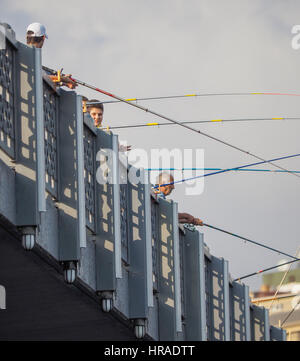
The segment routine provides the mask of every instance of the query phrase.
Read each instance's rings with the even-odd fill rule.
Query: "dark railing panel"
[[[116,230],[115,225],[116,221],[114,217],[114,206],[115,208],[114,197],[115,188],[113,184],[102,182],[96,182],[97,204],[99,224],[97,226],[99,235],[96,239],[96,287],[97,291],[110,291],[115,290],[116,284],[115,255]],[[113,147],[113,135],[98,129],[97,134],[96,150],[101,150],[96,159],[97,174],[100,175],[104,178],[114,171],[112,162],[110,162],[108,156],[109,152]]]
[[[127,263],[129,263],[128,254],[128,180],[127,173],[128,171],[124,164],[120,161],[119,163],[120,167],[119,169],[120,179],[120,205],[121,227],[121,238],[122,256],[122,260],[126,262]]]
[[[183,276],[184,284],[183,282],[184,290],[184,321],[185,341],[206,341],[206,315],[205,294],[204,249],[203,234],[201,234],[197,231],[186,230],[182,246],[184,250],[183,255],[184,263]]]
[[[15,85],[15,80],[14,65],[15,51],[13,46],[6,40],[6,49],[1,49],[0,52],[0,148],[6,152],[10,157],[15,158],[15,113],[14,109]]]
[[[184,286],[185,288],[184,279],[184,257],[185,259],[184,253],[184,249],[185,235],[183,231],[181,229],[179,232],[179,245],[180,265],[180,285],[181,301],[182,319],[186,318],[185,317],[185,301]]]
[[[151,218],[152,240],[152,258],[153,280],[153,288],[156,292],[158,289],[158,244],[159,240],[158,235],[158,222],[157,218],[158,204],[151,196]]]
[[[53,196],[57,198],[58,177],[57,156],[57,133],[58,119],[58,96],[54,89],[53,90],[45,81],[43,85],[44,99],[44,115],[45,137],[45,161],[46,183],[46,190]]]
[[[211,261],[205,255],[205,292],[206,312],[206,330],[207,340],[212,340],[212,280],[211,265]]]
[[[234,281],[230,288],[231,312],[231,339],[234,341],[247,341],[247,328],[246,319],[245,315],[248,310],[245,309],[246,304],[245,299],[244,285]]]
[[[85,186],[85,197],[86,219],[86,224],[91,230],[91,231],[95,232],[95,180],[96,182],[95,175],[95,136],[85,124],[84,129],[84,164]]]
[[[251,339],[254,341],[269,341],[270,339],[270,332],[268,318],[267,310],[263,307],[259,307],[255,305],[252,305],[251,308],[251,334],[252,332]]]

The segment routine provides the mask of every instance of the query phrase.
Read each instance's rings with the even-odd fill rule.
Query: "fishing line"
[[[138,104],[136,104],[118,96],[94,86],[90,85],[85,82],[81,81],[70,76],[70,79],[78,84],[86,87],[101,93],[135,107],[148,113],[169,121],[180,126],[209,138],[246,154],[262,161],[267,162],[271,164],[277,168],[284,170],[297,177],[300,178],[300,175],[296,174],[297,173],[292,173],[288,170],[271,162],[272,161],[267,161],[263,158],[243,149],[233,145],[227,142],[196,129],[191,127],[187,124],[183,124],[175,120],[163,115],[153,111]],[[52,73],[57,74],[57,71],[43,66],[43,69],[47,71]]]

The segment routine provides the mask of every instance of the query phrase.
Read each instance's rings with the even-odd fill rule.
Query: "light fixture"
[[[68,261],[70,262],[64,262],[64,278],[67,283],[71,284],[75,281],[76,277],[76,269],[77,271],[76,263],[72,261]]]
[[[105,291],[100,293],[101,301],[101,307],[104,312],[110,312],[113,306],[113,292],[111,291]]]
[[[134,333],[136,337],[136,338],[140,339],[144,337],[145,336],[146,328],[146,324],[145,319],[135,319],[134,322]]]
[[[31,227],[23,227],[22,230],[22,245],[24,249],[28,251],[33,249],[35,244],[35,228]]]

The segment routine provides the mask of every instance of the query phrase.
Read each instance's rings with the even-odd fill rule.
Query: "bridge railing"
[[[107,311],[113,306],[126,317],[132,320],[137,327],[143,327],[156,340],[282,340],[286,337],[283,331],[269,325],[267,310],[251,305],[248,286],[231,281],[226,260],[213,256],[204,242],[204,234],[183,228],[178,222],[177,202],[158,198],[151,190],[147,172],[127,164],[126,156],[120,154],[118,136],[109,131],[96,129],[89,115],[82,113],[82,98],[73,91],[57,90],[41,72],[41,51],[15,41],[11,35],[7,35],[6,48],[0,51],[0,143],[1,171],[13,180],[12,191],[4,198],[16,205],[14,217],[7,213],[5,206],[0,205],[1,214],[22,230],[23,236],[34,236],[38,245],[64,266],[67,281],[72,282],[77,271],[78,280],[98,295]],[[8,189],[9,181],[0,191],[0,199]],[[130,181],[129,173],[135,173],[135,181]]]

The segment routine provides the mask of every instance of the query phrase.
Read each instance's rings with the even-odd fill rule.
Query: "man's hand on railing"
[[[179,223],[187,223],[196,225],[203,226],[203,221],[201,219],[197,218],[195,218],[191,215],[187,213],[178,213],[178,219]]]
[[[71,89],[75,89],[76,88],[78,84],[73,80],[71,78],[71,74],[67,74],[69,75],[64,75],[60,77],[59,82],[58,81],[58,76],[56,75],[49,75],[49,78],[53,81],[55,85],[62,86],[66,86]]]
[[[131,145],[127,146],[123,145],[119,145],[119,151],[122,152],[126,152],[131,150]]]
[[[194,225],[203,226],[203,221],[202,220],[198,218],[194,218],[194,222],[193,223]]]

